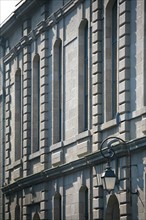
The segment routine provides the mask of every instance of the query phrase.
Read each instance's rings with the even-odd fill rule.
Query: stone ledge
[[[61,164],[62,162],[62,151],[58,151],[58,152],[52,154],[52,164],[53,166],[57,166]]]
[[[77,152],[77,154],[79,157],[85,155],[89,152],[89,146],[90,142],[89,141],[85,141],[77,145],[78,154]]]
[[[13,170],[12,175],[12,179],[15,180],[16,180],[22,177],[22,168],[20,167],[18,168]]]

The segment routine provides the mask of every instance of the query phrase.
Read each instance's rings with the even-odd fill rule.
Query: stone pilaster
[[[4,90],[5,96],[5,184],[9,184],[10,182],[10,172],[8,168],[8,167],[10,164],[11,145],[11,137],[10,139],[11,133],[11,103],[10,86],[10,72],[11,66],[12,65],[8,64],[6,65],[5,66],[5,92]]]
[[[25,35],[23,39],[22,38],[23,52],[23,177],[26,177],[28,174],[29,167],[28,160],[28,155],[30,154],[31,150],[31,56],[30,45],[27,44],[27,38]],[[24,24],[23,31],[23,35],[28,34],[29,28],[30,30],[29,21],[26,21]],[[24,46],[23,44],[24,42]]]
[[[41,86],[40,92],[41,94],[41,115],[40,120],[41,126],[40,124],[41,132],[40,130],[41,134],[40,136],[41,138],[40,142],[41,154],[40,161],[42,164],[43,165],[43,169],[46,169],[47,167],[47,160],[48,142],[48,89],[49,91],[48,86],[48,37],[47,32],[42,32],[41,35],[41,56],[40,54],[41,60],[41,80],[40,78]],[[44,26],[41,27],[44,28]]]
[[[9,196],[5,196],[5,215],[4,219],[7,220],[11,219],[10,218],[10,200]]]
[[[131,179],[130,181],[131,176],[130,171],[131,167],[130,166],[130,161],[129,157],[126,157],[122,158],[119,165],[120,169],[120,174],[118,178],[119,180],[119,190],[120,194],[119,198],[120,208],[120,215],[121,215],[120,219],[123,220],[130,220],[131,218],[131,211],[130,206],[131,208],[130,198],[130,194],[132,190],[130,184]]]
[[[23,220],[27,220],[28,218],[28,207],[26,203],[26,199],[25,190],[23,190],[23,209],[22,207],[23,211],[22,209],[23,216]]]
[[[93,1],[92,4],[92,96],[92,117],[93,137],[93,151],[95,151],[98,149],[98,145],[101,141],[100,125],[102,121],[102,64],[102,56],[103,26],[103,21],[102,17],[103,11],[103,2],[104,1],[101,0],[97,1]]]
[[[94,167],[93,169],[93,220],[102,219],[103,219],[103,207],[104,209],[103,204],[104,206],[103,201],[103,190],[102,186],[98,183],[97,176],[97,174]]]
[[[126,117],[130,111],[130,1],[124,0],[120,0],[119,3],[119,110],[121,121],[120,128],[119,126],[120,137],[125,140],[129,140],[130,136],[130,129],[129,122]]]
[[[46,220],[48,219],[48,188],[47,190],[48,186],[47,183],[44,183],[43,186],[44,186],[41,192],[41,196],[40,209],[40,218]]]

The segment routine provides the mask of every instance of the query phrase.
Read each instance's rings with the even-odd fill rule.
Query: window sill
[[[78,141],[88,137],[91,136],[91,131],[89,130],[87,130],[79,134],[72,138],[62,141],[52,145],[50,149],[50,151],[54,151],[64,146],[64,147],[74,143]]]
[[[57,143],[56,143],[51,146],[50,151],[51,151],[61,148],[63,145],[62,141]]]
[[[103,130],[101,131],[106,130],[110,128],[115,127],[117,126],[116,119],[113,119],[109,121],[104,123],[101,125],[101,130]]]
[[[22,160],[20,159],[14,162],[12,162],[14,163],[10,165],[9,164],[8,169],[13,169],[21,166],[22,164]]]
[[[40,151],[38,151],[29,155],[29,160],[32,160],[40,156]]]

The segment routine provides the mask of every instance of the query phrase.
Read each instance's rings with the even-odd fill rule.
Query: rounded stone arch
[[[105,8],[106,6],[106,10],[112,11],[111,10],[113,6],[117,1],[118,0],[109,1],[111,0],[107,1]]]
[[[36,53],[33,58],[33,62],[38,62],[40,59],[40,55],[37,53]]]
[[[33,220],[40,220],[39,214],[36,212],[33,217]]]
[[[62,43],[61,37],[60,39],[59,37],[55,40],[54,47],[55,49],[57,47],[58,48]]]
[[[117,219],[115,220],[120,220],[120,212],[119,203],[117,197],[115,195],[111,195],[109,198],[106,211],[105,216],[105,220],[113,220]]]
[[[85,18],[83,19],[82,19],[79,25],[79,32],[80,30],[80,29],[84,29],[87,24],[88,24],[88,20]]]

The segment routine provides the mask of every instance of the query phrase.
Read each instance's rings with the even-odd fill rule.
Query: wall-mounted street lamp
[[[115,152],[113,148],[114,144],[118,143],[122,143],[126,144],[127,143],[120,138],[116,137],[108,137],[101,143],[100,147],[100,151],[103,157],[107,159],[107,166],[103,173],[102,172],[102,176],[101,176],[103,188],[109,193],[114,190],[117,178],[113,170],[111,169],[110,164],[111,159],[115,156]]]

